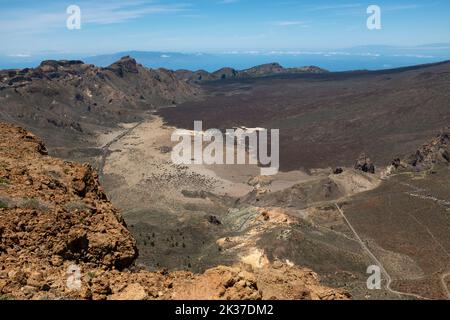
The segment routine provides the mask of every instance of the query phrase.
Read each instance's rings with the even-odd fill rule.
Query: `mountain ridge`
[[[293,68],[285,68],[278,63],[275,62],[271,63],[263,64],[242,70],[238,70],[228,67],[224,67],[211,73],[204,70],[191,71],[189,70],[178,70],[174,72],[180,79],[184,79],[188,81],[197,83],[199,82],[230,79],[253,78],[263,77],[277,75],[300,74],[318,74],[327,73],[330,71],[314,66],[309,66]]]
[[[172,71],[164,69],[148,69],[137,63],[135,59],[127,56],[103,69],[77,60],[64,60],[60,61],[50,60],[43,61],[37,68],[30,69],[4,70],[0,71],[0,100],[2,104],[0,119],[31,129],[48,141],[52,147],[67,147],[76,145],[83,146],[97,131],[114,127],[120,122],[140,121],[146,112],[150,112],[161,106],[171,105],[196,98],[201,93],[200,89],[176,78]]]

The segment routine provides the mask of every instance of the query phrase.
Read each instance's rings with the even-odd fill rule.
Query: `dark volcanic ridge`
[[[199,99],[203,90],[189,80],[195,72],[188,71],[172,71],[165,69],[148,69],[137,63],[135,59],[126,56],[107,67],[102,68],[76,60],[44,61],[36,68],[0,70],[0,120],[16,124],[34,131],[47,141],[52,154],[66,158],[76,158],[72,151],[77,148],[86,153],[95,153],[91,139],[98,131],[117,127],[118,123],[138,122],[147,117],[146,113],[164,106],[170,106]],[[256,67],[242,71],[225,68],[204,77],[212,80],[233,77],[239,78],[302,72],[326,72],[318,68],[312,67],[286,69],[275,63]]]
[[[199,89],[176,78],[174,72],[163,69],[152,70],[144,67],[128,56],[105,68],[101,68],[78,61],[43,61],[38,68],[30,69],[0,71],[0,119],[12,123],[31,129],[47,140],[51,149],[87,145],[86,141],[100,129],[115,127],[120,122],[133,122],[143,118],[143,112],[162,106],[175,104],[195,98],[199,93]]]
[[[248,69],[238,70],[229,67],[225,67],[211,73],[204,70],[191,71],[189,70],[180,70],[174,71],[179,79],[184,79],[190,82],[199,82],[231,79],[254,78],[278,75],[301,74],[318,74],[327,73],[330,71],[314,66],[309,66],[294,68],[285,68],[278,63],[269,63],[267,64],[259,65]]]

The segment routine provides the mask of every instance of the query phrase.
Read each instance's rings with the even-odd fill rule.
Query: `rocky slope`
[[[96,132],[105,128],[115,127],[120,122],[135,121],[142,118],[142,113],[162,106],[171,105],[195,98],[201,92],[198,88],[177,79],[172,71],[161,69],[148,69],[139,64],[132,58],[127,56],[105,68],[98,67],[78,61],[43,61],[37,68],[31,69],[0,71],[0,119],[30,129],[48,141],[50,147],[68,149],[78,146],[86,147],[86,141]]]
[[[350,296],[342,291],[321,286],[315,273],[311,271],[280,262],[269,264],[256,268],[249,264],[241,264],[231,267],[219,266],[199,275],[183,271],[173,272],[149,272],[134,264],[138,254],[135,242],[119,213],[108,200],[99,184],[96,172],[87,164],[82,165],[49,157],[42,142],[26,130],[7,124],[0,124],[1,139],[0,144],[0,297],[18,299],[259,299],[279,298],[286,299],[346,299]]]
[[[298,74],[310,74],[327,73],[327,70],[314,66],[308,66],[297,68],[285,68],[277,63],[269,63],[242,70],[237,70],[232,68],[226,67],[210,73],[203,70],[194,71],[182,70],[177,70],[175,73],[178,78],[186,80],[190,82],[202,82],[206,81],[230,79],[250,78],[254,78],[277,75]]]
[[[379,168],[391,162],[394,156],[407,154],[415,149],[438,130],[450,123],[449,101],[450,63],[445,62],[435,64],[388,70],[376,71],[286,75],[275,77],[267,77],[205,82],[201,85],[208,95],[201,101],[186,102],[178,108],[169,108],[158,111],[168,125],[192,129],[194,120],[203,119],[204,130],[211,128],[227,129],[236,127],[280,129],[280,171],[284,172],[296,170],[332,167],[350,167],[362,152],[369,156],[373,165]]]
[[[393,160],[392,165],[395,169],[403,168],[419,170],[418,171],[431,169],[434,165],[441,164],[450,164],[450,127],[446,127],[432,140],[424,144],[413,153],[403,159],[398,158]]]

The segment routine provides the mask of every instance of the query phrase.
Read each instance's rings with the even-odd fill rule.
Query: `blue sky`
[[[0,55],[23,56],[46,52],[63,53],[97,54],[131,50],[197,52],[216,52],[266,50],[335,49],[374,44],[381,45],[411,46],[433,43],[450,43],[450,0],[375,0],[369,1],[347,0],[338,1],[320,0],[280,0],[276,1],[252,0],[153,0],[98,0],[94,1],[78,0],[0,0]],[[370,31],[366,28],[367,8],[371,4],[379,5],[382,10],[382,29]],[[66,25],[66,8],[70,5],[78,5],[82,12],[82,30],[67,30]]]

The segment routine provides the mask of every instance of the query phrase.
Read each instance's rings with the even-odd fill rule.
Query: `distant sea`
[[[257,65],[266,63],[277,62],[286,67],[296,67],[314,65],[332,71],[367,70],[373,70],[388,69],[407,66],[437,62],[446,60],[450,60],[450,56],[440,57],[415,57],[371,56],[341,55],[329,55],[323,56],[314,54],[290,55],[237,55],[223,55],[217,56],[217,61],[214,59],[204,61],[200,64],[196,63],[190,64],[178,64],[169,62],[160,64],[167,69],[187,69],[191,70],[204,69],[211,72],[225,66],[229,66],[239,70],[249,68]]]
[[[77,59],[103,67],[111,64],[126,55],[132,56],[140,63],[149,68],[165,68],[175,70],[180,69],[197,70],[201,69],[212,72],[223,67],[230,67],[241,70],[265,63],[277,62],[286,67],[296,67],[312,65],[324,68],[333,71],[364,70],[374,70],[387,69],[450,60],[450,44],[436,44],[406,48],[385,46],[368,46],[337,50],[318,50],[264,51],[208,53],[192,53],[136,51],[120,52],[111,54],[95,55],[44,53],[36,55],[0,55],[0,69],[35,67],[43,60],[52,59]]]

